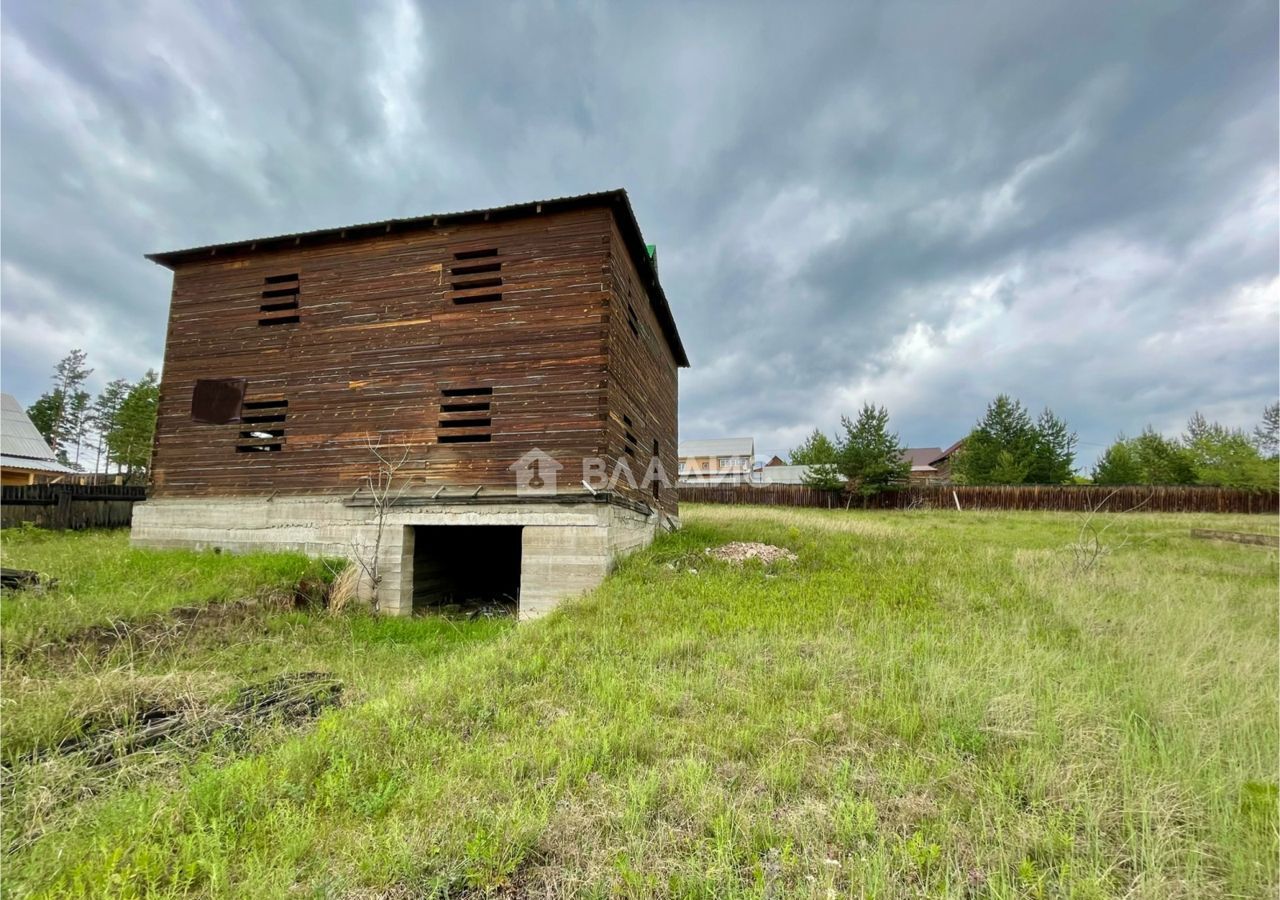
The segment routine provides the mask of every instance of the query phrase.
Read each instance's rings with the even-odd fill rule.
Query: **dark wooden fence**
[[[944,485],[914,486],[865,498],[824,491],[798,485],[753,485],[715,486],[680,486],[678,495],[681,502],[770,505],[824,508],[931,509],[955,509],[957,502],[963,510],[1026,510],[1180,512],[1275,514],[1280,512],[1280,492],[1196,486],[1135,486],[1113,487],[1085,485],[948,486]]]
[[[124,526],[130,525],[134,503],[145,500],[145,488],[140,486],[54,484],[0,487],[0,526],[11,527],[27,523],[47,529],[77,529]]]

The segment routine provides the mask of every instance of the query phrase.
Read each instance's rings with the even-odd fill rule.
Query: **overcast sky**
[[[1194,410],[1250,429],[1279,391],[1277,3],[845,3],[805,8],[628,4],[202,3],[5,1],[0,59],[2,382],[26,405],[47,387],[51,366],[73,346],[89,351],[95,388],[114,376],[136,377],[161,363],[170,273],[142,259],[145,252],[362,222],[626,187],[647,240],[658,244],[661,276],[693,365],[681,376],[681,437],[755,436],[760,453],[784,453],[816,425],[829,430],[865,400],[883,403],[906,444],[945,446],[966,432],[995,393],[1010,392],[1035,410],[1048,404],[1080,433],[1082,466],[1119,432],[1150,424],[1173,434]]]

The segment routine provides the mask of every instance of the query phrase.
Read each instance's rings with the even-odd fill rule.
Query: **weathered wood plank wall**
[[[619,493],[649,504],[656,502],[665,513],[675,515],[678,507],[678,495],[672,483],[678,471],[678,436],[676,431],[678,384],[677,365],[647,298],[646,289],[615,225],[610,235],[608,330],[609,352],[606,376],[606,445],[610,474],[619,461],[625,461],[637,483],[633,485],[621,478],[615,488]],[[655,441],[667,485],[659,483],[657,496],[651,484],[643,483],[654,454]]]
[[[392,457],[410,453],[402,474],[423,485],[516,486],[510,465],[534,446],[559,460],[577,484],[582,459],[620,452],[613,419],[645,417],[642,473],[658,436],[670,472],[675,470],[675,364],[671,354],[609,371],[611,292],[635,280],[635,311],[659,328],[607,206],[487,223],[465,224],[179,263],[175,273],[153,467],[154,497],[353,492],[376,464],[367,442],[373,438]],[[210,425],[191,420],[192,391],[197,378],[246,377],[245,403],[259,406],[263,421]],[[634,414],[615,411],[624,394],[606,389],[624,382],[638,394]],[[676,494],[670,490],[663,503],[674,513]]]
[[[145,489],[140,486],[47,484],[17,487],[10,486],[0,489],[0,527],[12,527],[26,523],[43,528],[60,530],[126,526],[130,524],[133,505],[145,499]]]
[[[962,509],[1003,510],[1050,510],[1083,511],[1096,508],[1108,511],[1245,513],[1273,515],[1280,511],[1280,493],[1200,486],[1135,486],[1113,487],[1085,485],[945,486],[913,486],[865,499],[855,496],[850,506],[857,508],[907,509],[955,509],[957,498]],[[679,495],[682,502],[795,506],[821,508],[844,508],[848,498],[840,494],[795,485],[680,486]]]

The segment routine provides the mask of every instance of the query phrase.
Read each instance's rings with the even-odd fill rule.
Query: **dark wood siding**
[[[653,441],[658,441],[660,461],[671,485],[661,489],[658,506],[667,514],[677,515],[678,499],[674,483],[678,473],[677,445],[678,389],[677,364],[650,303],[648,292],[615,225],[610,228],[609,360],[608,364],[606,445],[611,473],[619,458],[625,458],[639,481],[650,463]],[[634,489],[621,480],[619,491],[649,504],[654,498],[648,485],[639,485]],[[635,438],[635,457],[626,456],[627,432]]]
[[[369,439],[411,454],[406,472],[429,484],[514,486],[508,466],[535,445],[575,470],[583,457],[599,455],[607,444],[604,429],[609,275],[626,259],[609,209],[599,208],[356,240],[178,264],[175,275],[153,468],[154,496],[351,492],[372,468]],[[197,378],[246,377],[245,404],[285,401],[284,421],[269,425],[284,432],[280,452],[235,452],[252,423],[209,425],[191,421],[192,389]],[[482,443],[439,443],[441,390],[489,386],[490,439]],[[651,395],[661,403],[647,429],[661,432],[674,470],[674,373],[644,374],[628,349],[612,382],[634,379],[661,384],[638,387],[632,402],[643,405]],[[263,295],[276,284],[297,285],[297,321],[260,325],[260,319],[281,315],[262,306],[281,300]],[[455,283],[501,277],[501,286],[454,290]],[[451,269],[495,262],[500,270],[452,276]],[[493,249],[497,255],[456,261],[457,252]],[[501,292],[500,300],[469,303],[456,301]],[[634,266],[620,280],[636,292]],[[449,434],[482,434],[485,427],[466,427]]]

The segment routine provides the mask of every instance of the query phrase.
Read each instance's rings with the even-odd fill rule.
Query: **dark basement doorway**
[[[413,612],[441,612],[476,616],[485,615],[517,614],[521,568],[521,526],[413,526]]]

